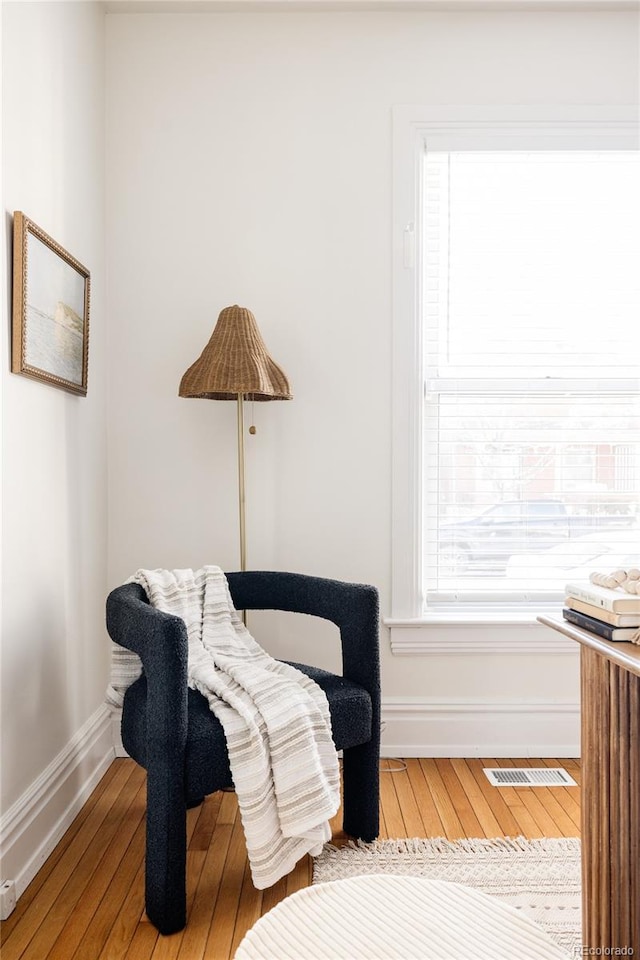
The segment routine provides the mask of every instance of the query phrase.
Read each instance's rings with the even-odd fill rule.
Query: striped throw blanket
[[[328,819],[336,813],[340,802],[339,770],[326,696],[315,682],[288,664],[274,660],[255,641],[234,609],[225,575],[217,566],[206,566],[198,570],[139,570],[132,579],[143,587],[152,605],[185,620],[188,636],[188,683],[207,698],[210,708],[225,729],[232,774],[243,825],[254,886],[262,890],[286,875],[306,852],[316,855],[331,835]],[[116,654],[107,698],[113,705],[122,700],[122,687],[139,675],[140,667]]]

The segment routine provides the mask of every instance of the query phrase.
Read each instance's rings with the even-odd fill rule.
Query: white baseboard
[[[558,702],[530,701],[496,702],[473,699],[439,701],[428,699],[386,698],[382,703],[383,728],[381,753],[382,757],[541,757],[571,758],[580,756],[580,707],[578,702]]]
[[[83,725],[37,779],[0,819],[0,855],[2,863],[2,879],[14,881],[16,897],[20,896],[57,844],[115,757],[112,740],[110,714],[103,704]]]

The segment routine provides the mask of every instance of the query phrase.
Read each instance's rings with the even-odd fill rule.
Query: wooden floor
[[[161,937],[145,917],[143,868],[145,789],[144,773],[131,760],[116,760],[44,866],[19,900],[16,910],[2,925],[1,960],[116,960],[121,957],[130,960],[221,960],[232,957],[247,928],[286,895],[311,883],[310,858],[301,861],[288,877],[266,891],[256,891],[251,884],[235,794],[214,793],[201,807],[188,811],[188,926],[175,936]],[[382,837],[490,837],[523,835],[529,837],[579,836],[579,788],[492,788],[482,771],[482,766],[564,766],[579,784],[580,764],[572,760],[516,760],[410,759],[404,772],[383,772],[381,779]],[[343,841],[339,815],[333,824],[335,843]],[[382,760],[382,770],[394,762]]]

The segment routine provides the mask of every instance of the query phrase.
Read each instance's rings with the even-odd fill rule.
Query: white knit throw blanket
[[[316,856],[331,835],[328,820],[336,813],[340,803],[340,778],[336,751],[332,739],[327,697],[316,683],[292,666],[272,659],[255,641],[234,609],[225,575],[217,566],[206,566],[198,570],[139,570],[131,580],[143,586],[151,605],[184,619],[188,635],[188,685],[202,693],[225,730],[231,769],[243,825],[254,886],[259,889],[267,888],[291,871],[297,861],[308,852]],[[118,678],[112,676],[111,701],[118,684]],[[121,658],[113,667],[122,677],[123,665]],[[129,665],[128,674],[134,679],[138,672]]]

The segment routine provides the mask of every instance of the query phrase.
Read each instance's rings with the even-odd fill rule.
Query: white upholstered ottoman
[[[567,955],[542,929],[510,906],[468,887],[443,881],[380,874],[344,879],[311,886],[289,896],[258,921],[243,939],[235,955],[235,960],[568,960]]]

